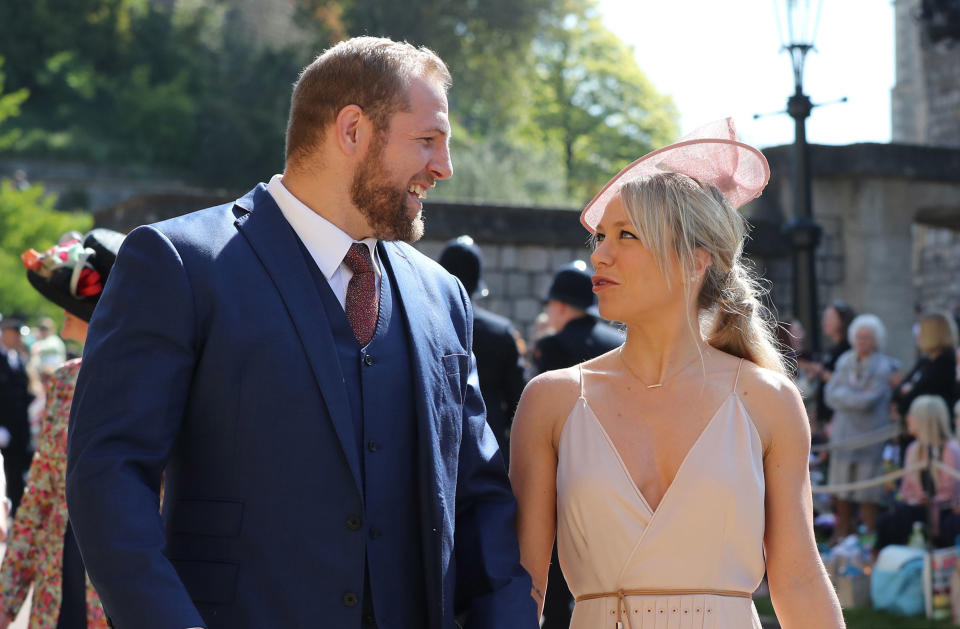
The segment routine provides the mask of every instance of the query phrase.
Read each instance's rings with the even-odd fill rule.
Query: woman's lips
[[[596,275],[592,277],[592,290],[596,293],[612,286],[618,285],[619,284],[610,278],[603,276]]]

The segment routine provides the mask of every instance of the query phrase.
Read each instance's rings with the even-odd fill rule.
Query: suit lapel
[[[396,303],[405,316],[409,341],[418,431],[420,502],[425,575],[428,591],[436,594],[429,608],[431,627],[440,627],[442,612],[442,550],[443,513],[446,489],[439,480],[443,466],[438,449],[439,440],[437,423],[439,416],[437,389],[445,376],[440,358],[442,351],[438,344],[440,326],[436,306],[441,301],[429,293],[417,270],[398,244],[390,242],[380,242],[381,257],[396,281]]]
[[[343,378],[336,355],[336,347],[324,306],[303,257],[299,252],[296,234],[287,222],[272,197],[262,184],[237,202],[237,206],[243,209],[235,223],[240,233],[244,236],[267,271],[286,307],[303,347],[359,492],[361,487],[356,441],[350,408]]]

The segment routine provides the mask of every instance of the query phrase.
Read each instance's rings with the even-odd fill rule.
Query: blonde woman
[[[915,365],[897,384],[894,394],[894,401],[901,417],[905,417],[913,400],[920,395],[933,394],[943,397],[949,408],[957,401],[956,366],[957,332],[956,324],[951,316],[941,313],[932,313],[920,318],[917,342],[920,355]]]
[[[960,500],[960,485],[955,477],[941,470],[912,472],[902,478],[900,489],[900,497],[893,509],[878,520],[875,552],[890,544],[907,544],[915,522],[922,523],[928,537],[936,547],[946,547],[954,545],[960,526],[956,513]],[[906,449],[904,467],[935,461],[939,461],[955,471],[960,473],[960,445],[954,437],[950,424],[948,407],[939,395],[922,395],[915,398],[909,408],[907,416],[908,431],[915,439]]]
[[[810,432],[799,394],[785,374],[752,279],[741,257],[747,225],[735,209],[761,192],[770,173],[761,153],[737,140],[729,119],[699,130],[676,144],[647,155],[620,173],[586,208],[580,220],[595,238],[593,283],[602,317],[624,323],[628,334],[622,347],[571,368],[541,374],[526,387],[512,432],[511,477],[519,504],[517,523],[523,564],[533,577],[535,599],[542,603],[551,548],[557,535],[560,564],[576,601],[571,629],[633,628],[657,626],[739,629],[761,627],[750,597],[767,571],[773,604],[783,629],[843,627],[841,612],[814,543],[808,461]]]

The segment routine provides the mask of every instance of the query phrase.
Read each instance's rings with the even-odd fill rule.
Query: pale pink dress
[[[656,510],[652,510],[630,476],[621,457],[584,396],[581,372],[581,394],[566,422],[560,438],[557,477],[558,551],[561,568],[574,597],[634,590],[655,590],[653,594],[600,597],[575,603],[570,629],[614,629],[620,621],[625,629],[761,629],[750,594],[757,588],[764,574],[764,481],[761,440],[736,391],[739,369],[732,388],[686,456]],[[735,596],[707,592],[740,593]]]

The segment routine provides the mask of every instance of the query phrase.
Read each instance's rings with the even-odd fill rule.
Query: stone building
[[[960,3],[955,0],[896,0],[896,84],[892,91],[892,137],[894,142],[960,149]],[[938,220],[918,222],[912,226],[913,252],[911,263],[916,302],[923,311],[943,310],[960,311],[960,221],[943,207]],[[960,167],[951,172],[954,183],[960,182]],[[960,208],[954,207],[954,211],[960,213]]]

